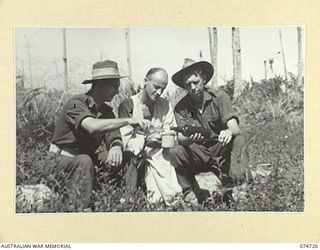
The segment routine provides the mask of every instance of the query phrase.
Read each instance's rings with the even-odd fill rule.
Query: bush
[[[234,102],[234,107],[239,115],[240,118],[244,125],[253,126],[260,124],[266,124],[270,122],[277,122],[288,121],[293,124],[300,124],[303,119],[303,86],[297,86],[289,83],[285,80],[279,77],[258,83],[254,83],[250,89],[247,84],[247,86],[239,97]]]

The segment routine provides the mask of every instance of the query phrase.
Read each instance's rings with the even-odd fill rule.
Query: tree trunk
[[[234,98],[236,98],[240,95],[243,88],[241,64],[241,53],[240,36],[240,32],[239,28],[232,27],[232,41],[233,61],[233,68],[234,88]]]
[[[267,80],[267,63],[265,59],[264,61],[264,73],[265,77],[264,78],[266,82]]]
[[[22,80],[21,84],[22,82],[22,87],[25,88],[24,84],[25,74],[24,66],[24,62],[25,61],[21,60],[22,74]]]
[[[128,71],[130,84],[132,84],[132,75],[131,58],[130,41],[130,35],[129,30],[127,27],[125,30],[125,36],[127,51],[127,59]]]
[[[287,79],[287,71],[285,58],[285,54],[283,45],[282,36],[282,32],[280,28],[279,30],[279,35],[281,48],[284,68],[284,73],[286,81]]]
[[[302,80],[303,69],[302,54],[302,31],[301,27],[299,27],[297,28],[298,38],[298,75],[297,79],[298,81],[298,86],[302,85],[303,81]]]
[[[67,94],[69,89],[68,82],[68,74],[67,57],[67,51],[66,34],[66,28],[63,28],[63,57],[64,69],[64,73],[65,89],[65,90]]]
[[[211,62],[214,68],[214,74],[212,80],[212,85],[213,87],[217,87],[218,85],[218,72],[217,61],[217,57],[218,39],[217,28],[213,27],[215,28],[208,28],[209,38],[210,52],[211,58]]]
[[[210,27],[208,27],[209,42],[210,54],[211,58],[211,62],[213,62],[213,55],[212,40],[212,31]]]
[[[212,28],[213,44],[212,43],[213,49],[213,59],[212,63],[214,68],[213,82],[213,86],[216,87],[218,86],[218,71],[217,58],[218,54],[217,56],[218,49],[217,51],[218,45],[218,39],[217,28]]]
[[[34,86],[33,85],[33,81],[32,66],[31,58],[30,45],[28,40],[25,34],[24,37],[26,41],[27,46],[28,58],[29,73],[30,79],[30,86],[32,90]]]

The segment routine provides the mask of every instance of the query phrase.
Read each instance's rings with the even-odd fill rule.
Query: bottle
[[[171,130],[182,133],[184,136],[188,136],[188,137],[193,134],[198,133],[199,133],[203,136],[208,139],[211,135],[212,133],[210,129],[209,128],[194,126],[189,125],[185,125],[182,127],[171,127]]]

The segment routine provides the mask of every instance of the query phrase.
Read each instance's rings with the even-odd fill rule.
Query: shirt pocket
[[[196,118],[194,116],[193,111],[187,111],[178,116],[176,116],[176,120],[177,120],[179,126],[190,125],[197,125],[195,124],[196,122]]]

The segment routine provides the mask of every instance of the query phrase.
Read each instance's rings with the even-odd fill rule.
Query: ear
[[[146,78],[145,76],[144,81],[141,87],[143,88],[141,89],[145,89],[148,82],[149,81],[147,77]]]

